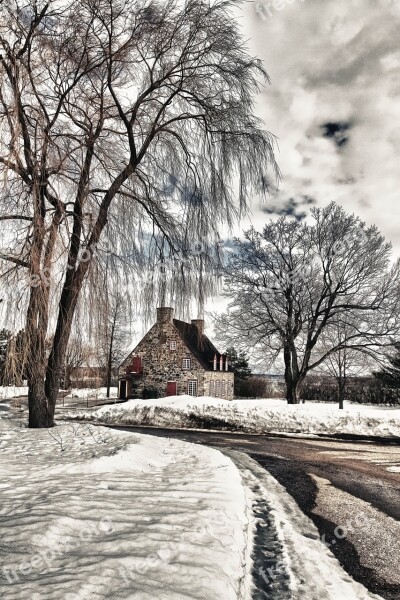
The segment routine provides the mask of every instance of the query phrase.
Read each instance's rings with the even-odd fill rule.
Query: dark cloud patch
[[[323,136],[327,138],[332,139],[339,148],[347,144],[349,137],[349,131],[352,125],[348,122],[340,121],[330,121],[332,122],[327,122],[322,125],[321,128],[323,132]]]
[[[356,177],[352,176],[346,176],[342,177],[334,178],[334,180],[337,184],[342,185],[353,185],[357,183],[357,181]]]
[[[177,196],[185,203],[197,206],[203,205],[207,202],[208,198],[202,194],[201,190],[192,185],[182,184],[176,176],[170,173],[165,179],[161,187],[160,191],[162,195],[169,197]]]
[[[276,178],[274,180],[271,175],[264,173],[260,178],[259,182],[259,186],[260,192],[264,194],[267,193],[273,195],[275,195],[279,190],[279,186],[277,181]]]
[[[311,197],[307,195],[302,195],[297,199],[293,198],[289,198],[282,206],[268,206],[262,207],[262,211],[267,214],[282,216],[287,216],[292,217],[299,221],[303,220],[307,216],[307,212],[304,210],[306,206],[309,206],[315,204],[315,200]]]
[[[222,240],[222,245],[224,249],[233,250],[236,248],[234,240],[231,239],[231,238],[227,238]]]
[[[204,195],[200,189],[196,189],[192,187],[192,188],[185,186],[181,193],[181,198],[186,204],[190,204],[194,206],[201,206],[207,203],[207,199]]]
[[[357,202],[361,209],[363,210],[371,208],[372,205],[370,201],[366,199],[359,199]]]

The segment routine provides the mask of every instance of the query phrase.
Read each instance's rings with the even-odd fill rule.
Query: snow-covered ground
[[[76,398],[85,399],[89,397],[95,397],[99,399],[106,399],[106,394],[107,390],[105,386],[101,388],[73,388],[66,394],[64,390],[60,390],[60,394],[67,398]],[[18,386],[0,386],[0,399],[8,399],[20,396],[27,396],[28,392],[28,388],[25,386],[20,387]],[[111,387],[110,392],[110,398],[116,398],[118,394],[118,387]]]
[[[98,600],[109,599],[162,600],[205,599],[234,600],[250,598],[252,525],[250,501],[238,470],[229,458],[215,450],[178,441],[105,430],[90,425],[70,423],[50,430],[28,430],[9,420],[0,420],[0,597],[9,600]]]
[[[95,397],[99,399],[106,399],[106,394],[107,390],[106,386],[101,388],[72,388],[64,398],[78,398],[85,399],[89,397]],[[110,387],[110,398],[116,398],[118,394],[118,387]]]
[[[24,396],[28,394],[28,388],[25,386],[20,387],[18,386],[0,386],[0,399],[8,399],[13,398],[17,396]]]
[[[115,402],[118,395],[118,388],[113,386],[110,390],[110,396],[107,400],[107,389],[104,387],[100,388],[73,388],[67,393],[61,389],[57,407],[65,409],[71,407],[80,407],[84,406],[91,407],[107,402]]]
[[[107,400],[107,391],[105,387],[100,388],[73,388],[69,391],[59,390],[58,408],[65,410],[83,407],[95,407],[103,404],[106,402],[115,402],[118,395],[118,388],[113,386],[110,390],[110,398]],[[28,403],[27,399],[28,391],[27,387],[8,386],[0,387],[0,417],[6,413],[13,409],[22,413],[28,411]]]
[[[376,407],[347,403],[344,410],[339,410],[337,405],[322,403],[310,403],[295,405],[287,405],[286,401],[273,399],[228,401],[207,397],[175,396],[154,400],[131,400],[123,404],[107,405],[92,412],[68,413],[68,418],[88,420],[94,419],[101,423],[143,425],[151,425],[161,427],[184,427],[217,429],[224,427],[252,433],[271,433],[276,432],[294,434],[352,434],[387,437],[400,437],[400,408]]]
[[[10,600],[203,600],[247,600],[260,596],[253,586],[252,572],[274,600],[366,600],[378,598],[348,576],[319,537],[318,531],[280,484],[245,454],[227,450],[228,456],[216,450],[180,441],[97,428],[89,424],[68,423],[49,430],[29,430],[19,426],[17,421],[3,419],[0,423],[0,597]],[[260,522],[264,532],[262,554],[252,559],[254,533]],[[259,515],[264,512],[267,516],[265,522]]]

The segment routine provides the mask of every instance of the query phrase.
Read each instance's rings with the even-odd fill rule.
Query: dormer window
[[[182,369],[187,370],[189,370],[191,367],[191,359],[189,358],[184,358],[182,362]]]
[[[126,367],[126,373],[129,374],[137,374],[142,373],[142,361],[140,356],[133,356],[131,360],[131,364]]]
[[[170,350],[176,350],[176,341],[170,341]]]

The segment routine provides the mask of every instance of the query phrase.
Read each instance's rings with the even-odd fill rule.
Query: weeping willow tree
[[[194,256],[200,269],[188,270],[187,249],[194,239],[214,240],[221,223],[230,223],[246,208],[250,193],[265,192],[268,170],[277,172],[273,152],[273,140],[253,114],[253,99],[266,75],[260,62],[248,54],[233,15],[237,1],[201,2],[110,0],[9,0],[0,6],[0,167],[2,179],[0,218],[3,226],[2,273],[12,290],[25,291],[28,359],[29,419],[30,427],[52,427],[62,367],[75,313],[82,290],[108,260],[120,255],[119,265],[140,275],[155,260],[170,259],[178,253],[185,253],[184,268],[176,268],[172,291],[183,296],[192,291],[194,281],[204,283],[203,256]],[[153,282],[147,281],[146,290],[157,284],[163,298],[169,293],[162,268]],[[45,341],[52,337],[50,353],[45,351]]]

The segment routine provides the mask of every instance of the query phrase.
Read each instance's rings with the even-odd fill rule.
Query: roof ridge
[[[188,348],[196,357],[206,370],[213,370],[214,355],[221,356],[221,354],[206,334],[203,333],[199,335],[198,329],[195,324],[182,321],[178,319],[173,319],[173,324],[185,344]]]

